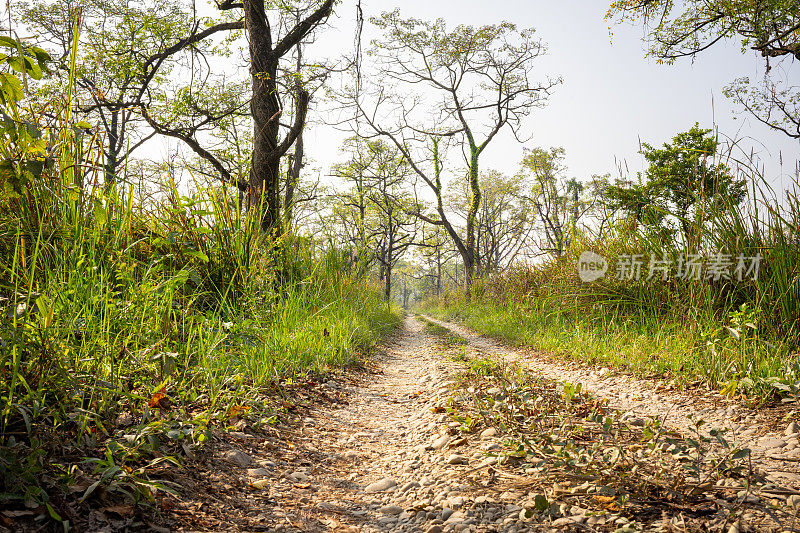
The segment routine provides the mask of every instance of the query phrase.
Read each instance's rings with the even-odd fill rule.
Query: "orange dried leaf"
[[[230,409],[228,414],[229,418],[237,418],[243,413],[249,412],[251,408],[249,406],[239,405],[233,405]]]
[[[152,408],[165,409],[169,409],[172,404],[166,394],[166,390],[163,386],[159,391],[160,392],[155,393],[152,397],[148,402],[148,407]]]

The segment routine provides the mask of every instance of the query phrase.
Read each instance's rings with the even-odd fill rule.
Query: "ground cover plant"
[[[499,483],[495,490],[519,494],[520,518],[542,520],[553,516],[552,527],[593,527],[599,530],[628,531],[679,527],[686,530],[725,529],[737,523],[744,513],[754,528],[789,527],[794,519],[792,508],[775,499],[781,493],[757,478],[749,464],[750,449],[736,446],[734,435],[708,427],[698,418],[692,431],[683,434],[663,428],[659,419],[640,419],[610,408],[607,403],[584,392],[579,385],[549,381],[533,374],[518,364],[478,353],[463,363],[463,369],[452,376],[452,391],[446,410],[461,432],[480,433],[491,429],[501,436],[503,444],[487,450],[489,459],[471,471],[475,484]]]
[[[477,331],[547,352],[575,357],[591,364],[612,364],[640,375],[664,375],[684,384],[702,381],[726,394],[757,402],[796,401],[798,374],[797,354],[800,347],[800,296],[797,292],[800,266],[796,243],[798,210],[796,182],[782,197],[775,194],[766,181],[751,168],[749,193],[739,189],[735,197],[673,184],[673,174],[663,174],[663,160],[690,148],[663,150],[646,147],[653,160],[653,177],[643,185],[607,186],[601,203],[605,229],[575,226],[565,234],[563,251],[529,265],[519,265],[485,276],[469,301],[454,291],[423,302],[422,309],[439,317],[460,320]],[[588,282],[581,279],[583,255],[588,252],[608,261],[604,277]],[[699,171],[691,161],[682,163],[687,174],[723,172],[728,183],[734,180],[708,151],[709,162]],[[683,213],[675,215],[671,204],[679,197]],[[693,143],[707,133],[692,129]],[[715,273],[715,261],[723,261],[723,269]],[[689,269],[691,261],[700,266],[693,275]],[[675,141],[687,142],[680,134]]]

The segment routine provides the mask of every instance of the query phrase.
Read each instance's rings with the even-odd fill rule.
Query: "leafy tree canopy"
[[[696,123],[690,130],[677,134],[670,143],[664,143],[660,149],[643,142],[642,153],[649,165],[638,184],[625,184],[608,187],[606,194],[610,200],[611,207],[628,211],[639,221],[653,222],[668,214],[677,218],[687,240],[693,236],[691,218],[697,215],[697,208],[703,206],[710,215],[739,205],[746,195],[746,183],[744,179],[734,177],[726,165],[715,158],[718,150],[718,141],[709,129],[702,129]]]

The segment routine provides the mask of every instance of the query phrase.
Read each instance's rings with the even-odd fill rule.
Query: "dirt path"
[[[779,462],[781,467],[754,488],[730,473],[694,488],[661,464],[650,469],[645,463],[668,448],[647,451],[638,441],[634,430],[643,424],[638,417],[669,414],[668,422],[682,429],[691,411],[727,422],[741,414],[753,439],[763,430],[747,422],[748,413],[724,405],[703,411],[679,395],[656,392],[651,384],[559,363],[534,360],[527,354],[512,352],[453,325],[446,325],[469,339],[469,344],[456,347],[423,332],[421,322],[407,317],[404,327],[377,358],[378,368],[359,384],[330,381],[321,386],[346,404],[309,412],[294,429],[269,439],[240,433],[231,448],[218,452],[215,460],[228,466],[208,480],[197,479],[197,503],[186,497],[173,502],[169,513],[177,530],[254,531],[419,531],[423,532],[611,531],[794,531],[794,505],[800,506],[800,479],[794,462]],[[637,455],[603,470],[590,461],[591,475],[566,459],[566,447],[546,445],[520,457],[503,431],[477,424],[465,430],[458,411],[469,396],[486,398],[479,383],[468,390],[453,390],[451,379],[465,369],[465,362],[488,354],[498,358],[520,359],[552,380],[578,382],[611,400],[611,406],[634,410],[604,438],[619,439],[616,446],[629,446]],[[570,419],[579,409],[557,420],[586,443],[587,454],[604,454],[603,442],[584,419]],[[785,444],[777,449],[795,456],[797,435],[775,437]],[[660,485],[641,482],[645,472],[665,481],[665,492],[653,491]],[[648,492],[635,498],[617,491],[621,486]],[[766,463],[760,454],[757,467],[770,469],[774,463]],[[644,465],[641,476],[634,475],[639,464]]]

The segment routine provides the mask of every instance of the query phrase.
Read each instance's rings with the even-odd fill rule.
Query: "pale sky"
[[[735,113],[736,105],[723,95],[723,88],[736,77],[749,76],[754,80],[763,75],[764,63],[755,53],[742,54],[736,42],[721,43],[696,58],[671,65],[660,65],[645,56],[642,28],[623,25],[613,27],[613,39],[609,34],[609,24],[604,18],[608,5],[606,1],[572,0],[557,2],[541,0],[436,0],[361,0],[366,18],[400,7],[402,16],[426,19],[444,18],[450,27],[460,24],[479,25],[510,21],[521,27],[533,27],[549,49],[548,55],[537,60],[541,76],[563,76],[564,83],[557,87],[548,107],[535,111],[528,120],[526,130],[533,135],[527,146],[563,146],[566,150],[569,174],[582,179],[607,172],[618,175],[615,159],[627,162],[631,177],[644,166],[638,153],[639,141],[659,145],[698,122],[709,129],[715,123],[723,135],[744,139],[743,146],[754,147],[765,165],[771,181],[779,186],[789,183],[787,177],[795,174],[800,156],[800,143],[766,127],[746,115]],[[330,27],[320,32],[314,48],[323,55],[334,50],[349,52],[353,49],[355,0],[346,0],[338,6]],[[324,171],[338,159],[339,134],[329,128],[315,127],[307,138],[306,152]],[[482,166],[514,174],[522,155],[522,146],[510,136],[495,140],[483,157]],[[370,32],[367,28],[363,45],[368,46]]]
[[[642,28],[625,25],[613,26],[613,39],[609,34],[609,23],[604,18],[610,0],[492,0],[361,0],[366,19],[399,7],[403,16],[430,20],[442,17],[450,28],[459,24],[480,25],[510,21],[522,28],[533,27],[548,48],[548,54],[536,61],[541,78],[562,76],[563,84],[556,87],[547,107],[533,112],[522,130],[533,137],[525,146],[564,146],[570,176],[585,180],[594,174],[619,174],[615,160],[627,166],[631,178],[645,166],[638,152],[640,140],[657,146],[698,122],[707,129],[716,123],[722,136],[744,139],[741,144],[749,153],[751,146],[758,155],[771,182],[779,189],[786,187],[797,173],[800,143],[757,122],[746,114],[737,113],[737,106],[723,95],[723,88],[737,77],[750,76],[753,81],[764,75],[764,61],[753,52],[742,54],[738,42],[721,42],[692,61],[684,60],[672,65],[660,65],[645,56]],[[318,30],[315,44],[306,50],[306,55],[333,58],[353,52],[356,0],[344,0],[338,4],[328,26]],[[325,126],[312,126],[306,135],[306,153],[312,164],[326,175],[332,164],[342,159],[339,149],[345,134]],[[511,175],[517,171],[524,147],[508,134],[494,140],[482,157],[481,168],[499,170]],[[175,142],[161,141],[150,143],[139,155],[157,158],[175,150]],[[366,50],[375,31],[367,21],[363,42]],[[800,65],[794,64],[791,76],[798,80]]]

